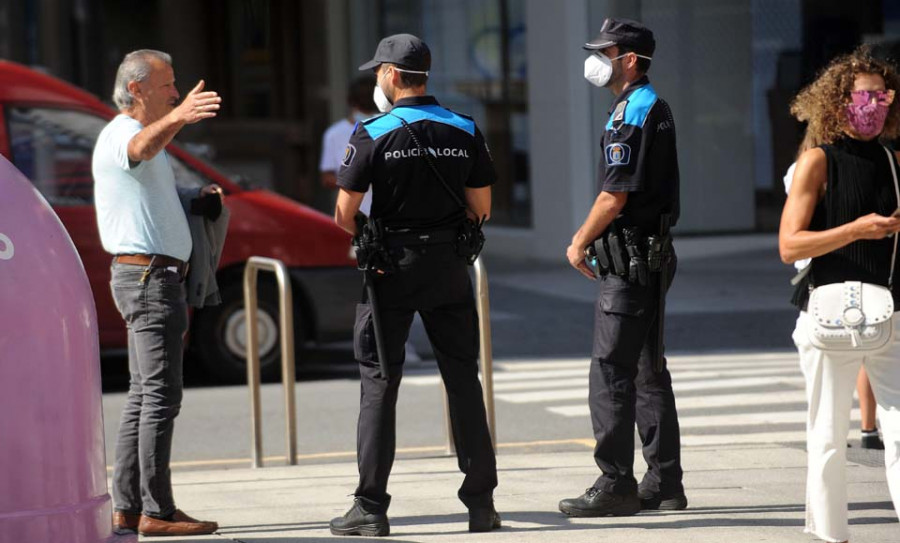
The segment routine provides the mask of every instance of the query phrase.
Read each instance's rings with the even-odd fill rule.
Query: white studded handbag
[[[892,288],[899,234],[895,234],[888,287],[855,281],[824,285],[813,289],[810,295],[807,311],[813,320],[813,325],[808,328],[808,337],[811,344],[822,351],[856,353],[863,355],[877,354],[886,350],[892,345],[893,327],[892,318],[894,310]],[[886,149],[893,176],[895,191],[900,207],[900,191],[892,153]]]

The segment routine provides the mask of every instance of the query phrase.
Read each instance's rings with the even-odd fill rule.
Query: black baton
[[[668,284],[668,270],[670,258],[671,245],[671,241],[669,237],[669,226],[670,214],[663,214],[660,218],[660,235],[662,239],[661,257],[659,275],[658,317],[657,315],[658,330],[655,357],[653,368],[656,373],[660,373],[665,369],[664,346],[664,330],[665,318],[666,296]]]
[[[377,303],[377,299],[371,274],[378,273],[374,271],[366,270],[364,273],[364,283],[371,312],[377,352],[382,377],[385,381],[389,380],[388,358],[385,352],[385,348],[383,334],[381,325],[380,314]]]

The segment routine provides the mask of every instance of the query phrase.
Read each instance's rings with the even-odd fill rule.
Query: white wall
[[[564,2],[549,2],[542,0],[526,0],[529,117],[533,228],[525,231],[511,228],[490,228],[487,253],[505,253],[550,260],[562,260],[572,235],[584,219],[594,198],[593,183],[590,88],[583,78],[583,56],[579,53],[588,33],[586,0],[568,0]]]
[[[660,96],[669,102],[675,118],[680,169],[682,212],[678,230],[682,232],[711,232],[752,230],[755,224],[754,165],[754,146],[752,112],[752,17],[750,0],[643,0],[641,15],[644,23],[653,30],[657,41],[657,49],[649,75]]]
[[[573,232],[581,225],[595,196],[594,180],[600,156],[599,143],[612,95],[606,90],[593,87],[583,79],[583,43],[596,34],[605,16],[626,16],[642,20],[656,35],[657,48],[649,75],[660,96],[670,103],[676,121],[680,167],[682,213],[677,232],[692,233],[753,230],[754,224],[754,156],[752,120],[752,21],[750,0],[644,0],[640,2],[569,0],[562,2],[527,0],[528,84],[533,222],[532,229],[490,228],[487,254],[525,255],[544,260],[561,260]]]

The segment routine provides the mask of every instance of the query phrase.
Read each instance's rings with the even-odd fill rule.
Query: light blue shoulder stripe
[[[474,137],[475,132],[475,122],[440,106],[434,105],[424,106],[403,106],[396,108],[389,113],[363,122],[365,127],[371,138],[375,140],[403,126],[398,116],[403,118],[407,123],[412,124],[425,120],[441,123],[459,128]]]
[[[657,94],[651,85],[647,84],[635,90],[628,98],[623,123],[625,124],[642,127],[651,109],[657,100]],[[606,125],[606,130],[613,130],[613,116],[611,116]]]

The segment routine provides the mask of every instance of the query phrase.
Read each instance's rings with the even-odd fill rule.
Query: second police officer
[[[642,509],[683,509],[688,505],[682,484],[679,428],[670,375],[666,368],[662,340],[665,294],[676,267],[668,229],[676,223],[679,213],[679,178],[675,140],[675,128],[668,104],[658,98],[646,75],[656,44],[651,30],[633,20],[607,18],[598,36],[583,47],[592,53],[585,61],[585,77],[592,85],[609,88],[615,95],[602,141],[602,158],[597,177],[598,195],[583,225],[574,235],[566,254],[571,265],[589,278],[598,280],[593,347],[589,378],[589,406],[596,443],[594,456],[601,473],[582,496],[560,501],[560,511],[573,517],[634,515]],[[640,436],[648,469],[639,486],[633,474],[635,423]]]
[[[421,316],[446,387],[459,467],[465,476],[457,495],[469,510],[469,531],[489,531],[500,527],[500,519],[493,506],[493,490],[497,484],[496,463],[478,376],[478,320],[467,265],[478,251],[462,241],[477,241],[480,231],[477,224],[489,216],[495,171],[483,137],[472,119],[441,107],[435,98],[425,93],[432,57],[426,44],[413,35],[400,34],[381,39],[373,59],[359,67],[360,71],[374,70],[376,76],[375,103],[384,114],[358,123],[350,139],[338,176],[339,193],[334,216],[336,223],[357,237],[359,265],[367,270],[364,302],[358,305],[354,336],[354,353],[360,365],[361,391],[358,437],[359,482],[352,507],[344,516],[333,519],[329,527],[334,535],[389,535],[387,483],[395,455],[396,406],[408,333],[416,311]],[[369,221],[364,225],[355,220],[363,196],[371,184],[373,196]]]

